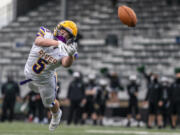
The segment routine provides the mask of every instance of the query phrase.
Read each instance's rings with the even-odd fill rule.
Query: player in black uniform
[[[73,75],[74,78],[72,82],[70,83],[68,93],[68,98],[70,102],[70,109],[68,119],[68,123],[66,124],[70,125],[73,119],[74,124],[78,124],[78,123],[81,119],[81,105],[85,97],[85,86],[81,77],[80,73],[78,72],[74,72]],[[74,115],[74,119],[73,117]]]
[[[128,116],[127,114],[128,121],[127,126],[129,127],[131,123],[130,122],[131,116],[132,118],[132,113],[135,113],[136,117],[137,122],[138,120],[138,125],[139,127],[140,117],[138,105],[138,97],[137,99],[138,94],[138,90],[140,88],[138,88],[139,86],[136,81],[137,77],[135,75],[131,75],[129,78],[129,82],[130,81],[127,87],[129,97],[128,110]]]
[[[109,97],[109,93],[110,89],[109,89],[107,84],[108,84],[106,80],[102,79],[99,81],[99,87],[97,89],[95,101],[94,107],[99,121],[100,126],[101,125],[103,125],[103,122],[102,121],[104,117],[104,115],[106,108],[106,103]]]
[[[2,85],[2,92],[1,90],[2,94],[3,101],[2,108],[2,114],[1,121],[5,121],[7,119],[11,122],[14,118],[14,108],[16,101],[17,98],[20,102],[20,89],[17,83],[13,80],[12,76],[8,76],[7,78],[7,82]]]
[[[148,104],[149,108],[147,109],[149,109],[148,120],[147,126],[148,128],[152,128],[152,124],[155,120],[155,116],[157,115],[158,126],[161,127],[162,127],[162,117],[158,112],[158,103],[160,99],[161,94],[161,90],[160,85],[158,81],[158,76],[157,74],[153,74],[152,76],[152,80],[149,85],[147,94],[145,100],[145,104]]]
[[[170,103],[170,83],[167,77],[162,77],[161,82],[161,90],[160,101],[158,102],[159,110],[162,116],[163,120],[163,127],[166,127],[168,118],[170,120],[169,114],[170,112],[169,113]]]
[[[85,96],[86,102],[84,106],[83,116],[81,117],[83,117],[82,124],[84,124],[87,118],[90,117],[91,117],[92,121],[93,119],[93,124],[96,125],[97,123],[97,115],[95,111],[94,105],[95,97],[97,90],[96,77],[94,74],[91,74],[88,76],[89,80],[89,81],[85,89]]]
[[[178,116],[180,116],[180,73],[177,73],[176,75],[176,79],[174,83],[172,84],[171,89],[171,98],[170,96],[171,100],[171,106],[170,104],[171,108],[171,114],[172,124],[172,128],[176,128],[176,127]]]

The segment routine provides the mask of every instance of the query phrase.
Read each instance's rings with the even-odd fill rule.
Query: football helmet
[[[54,30],[54,36],[57,36],[58,35],[58,31],[62,28],[69,32],[73,38],[76,38],[78,30],[77,26],[73,21],[68,20],[60,22]]]

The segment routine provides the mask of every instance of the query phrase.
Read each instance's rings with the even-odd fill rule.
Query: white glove
[[[73,48],[74,48],[75,51],[73,55],[73,56],[77,57],[74,55],[78,55],[77,47],[78,47],[76,42],[72,42],[72,43],[67,46],[69,46]]]
[[[71,44],[72,45],[67,45],[61,41],[57,41],[59,42],[58,48],[60,49],[60,52],[66,52],[69,56],[73,56],[77,51],[76,46]]]
[[[76,48],[77,51],[77,43],[76,42],[72,42],[72,43],[67,46],[72,46]]]
[[[72,46],[67,46],[63,49],[65,49],[69,56],[74,56],[74,55],[77,51],[76,47]]]

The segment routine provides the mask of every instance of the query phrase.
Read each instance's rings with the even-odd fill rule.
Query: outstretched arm
[[[72,64],[74,59],[73,56],[67,56],[63,58],[62,59],[62,66],[65,67],[70,67]]]
[[[51,39],[46,39],[40,36],[38,36],[35,40],[35,45],[40,46],[49,47],[50,46],[54,46],[54,47],[58,46],[59,42],[58,44],[58,41]]]
[[[67,53],[69,55],[64,57],[63,57],[61,61],[62,66],[65,67],[70,67],[72,64],[76,56],[75,56],[77,53],[77,44],[76,43],[69,45],[65,45],[63,42],[59,41],[59,45],[58,46],[60,50],[60,53],[62,51]]]

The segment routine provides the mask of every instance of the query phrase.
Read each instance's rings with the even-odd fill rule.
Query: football
[[[130,27],[135,27],[137,22],[137,19],[136,14],[133,9],[127,6],[123,5],[124,6],[119,6],[118,9],[118,16],[122,23],[129,26]]]

